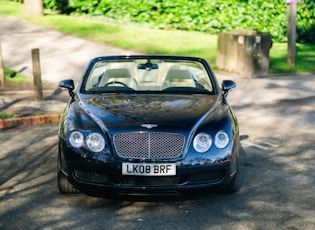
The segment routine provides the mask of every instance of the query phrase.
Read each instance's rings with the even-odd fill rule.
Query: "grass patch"
[[[17,16],[22,13],[23,7],[23,5],[19,3],[14,2],[5,0],[1,0],[0,3],[0,14],[12,16]]]
[[[7,114],[6,112],[2,111],[0,111],[0,119],[1,119],[16,118],[18,116],[14,114]]]
[[[33,112],[32,112],[31,116],[41,116],[46,114],[49,112],[41,111],[35,111]],[[48,113],[57,114],[63,114],[64,112],[64,110],[61,110],[57,111],[50,112]]]
[[[29,78],[27,78],[23,75],[20,73],[19,73],[7,68],[4,68],[4,70],[5,82],[9,82],[22,83],[26,83],[33,82],[33,80]]]
[[[32,22],[53,30],[57,30],[67,34],[70,34],[99,43],[104,43],[125,49],[148,54],[164,54],[195,56],[201,57],[207,59],[210,63],[214,64],[215,62],[217,42],[217,36],[203,33],[179,31],[171,31],[152,29],[128,25],[115,24],[83,17],[70,16],[50,14],[52,15],[46,15],[43,19],[39,18],[27,18]]]
[[[296,44],[296,50],[297,54],[296,59],[296,66],[294,67],[289,67],[287,63],[287,44],[285,43],[275,43],[270,51],[270,73],[281,73],[304,72],[315,72],[315,45],[307,44]]]
[[[213,68],[216,69],[215,63],[217,47],[217,36],[198,32],[157,30],[129,25],[116,24],[87,17],[82,17],[53,14],[48,12],[44,17],[25,18],[34,23],[49,29],[59,31],[96,42],[108,44],[125,49],[147,54],[181,55],[202,57],[209,61]],[[279,43],[274,43],[270,53],[270,73],[308,72],[315,72],[315,45],[297,44],[297,56],[296,67],[293,68],[288,66],[286,61],[287,51],[287,44]],[[5,1],[0,1],[0,14],[19,16],[20,12],[22,11],[23,5],[15,2]]]
[[[41,111],[36,111],[32,113],[31,116],[38,116],[45,115],[45,112]]]

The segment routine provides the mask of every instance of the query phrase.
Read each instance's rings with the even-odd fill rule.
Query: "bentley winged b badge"
[[[141,126],[145,128],[149,129],[159,126],[156,124],[142,124]]]

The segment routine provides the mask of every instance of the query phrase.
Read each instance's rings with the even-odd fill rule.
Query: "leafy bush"
[[[297,25],[297,31],[298,41],[302,43],[311,43],[315,44],[315,1],[313,0],[303,0],[301,1],[303,2],[298,4]]]
[[[192,1],[188,0],[106,0],[43,0],[45,7],[51,9],[58,10],[62,13],[66,13],[87,14],[93,16],[101,17],[108,20],[119,22],[139,24],[153,28],[186,30],[191,31],[199,31],[214,34],[219,32],[228,31],[236,29],[256,29],[263,32],[268,32],[274,37],[275,41],[282,42],[286,41],[287,37],[287,5],[284,0],[196,0]],[[298,5],[297,22],[298,42],[309,43],[315,43],[315,4],[314,0],[302,0]]]

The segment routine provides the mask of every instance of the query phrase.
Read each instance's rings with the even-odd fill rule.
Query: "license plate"
[[[172,163],[168,164],[146,164],[128,163],[123,163],[122,166],[122,174],[124,175],[128,175],[147,176],[169,176],[176,175],[176,164]]]

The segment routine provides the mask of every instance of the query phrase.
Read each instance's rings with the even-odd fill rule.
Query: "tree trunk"
[[[4,68],[3,64],[2,51],[1,40],[1,36],[0,39],[0,86],[3,86],[4,84]]]
[[[295,2],[291,2],[293,3],[288,4],[288,47],[287,58],[287,62],[290,67],[295,67],[296,61],[296,11],[297,5]]]
[[[24,16],[37,17],[43,16],[43,0],[24,0],[24,7],[23,14]]]

